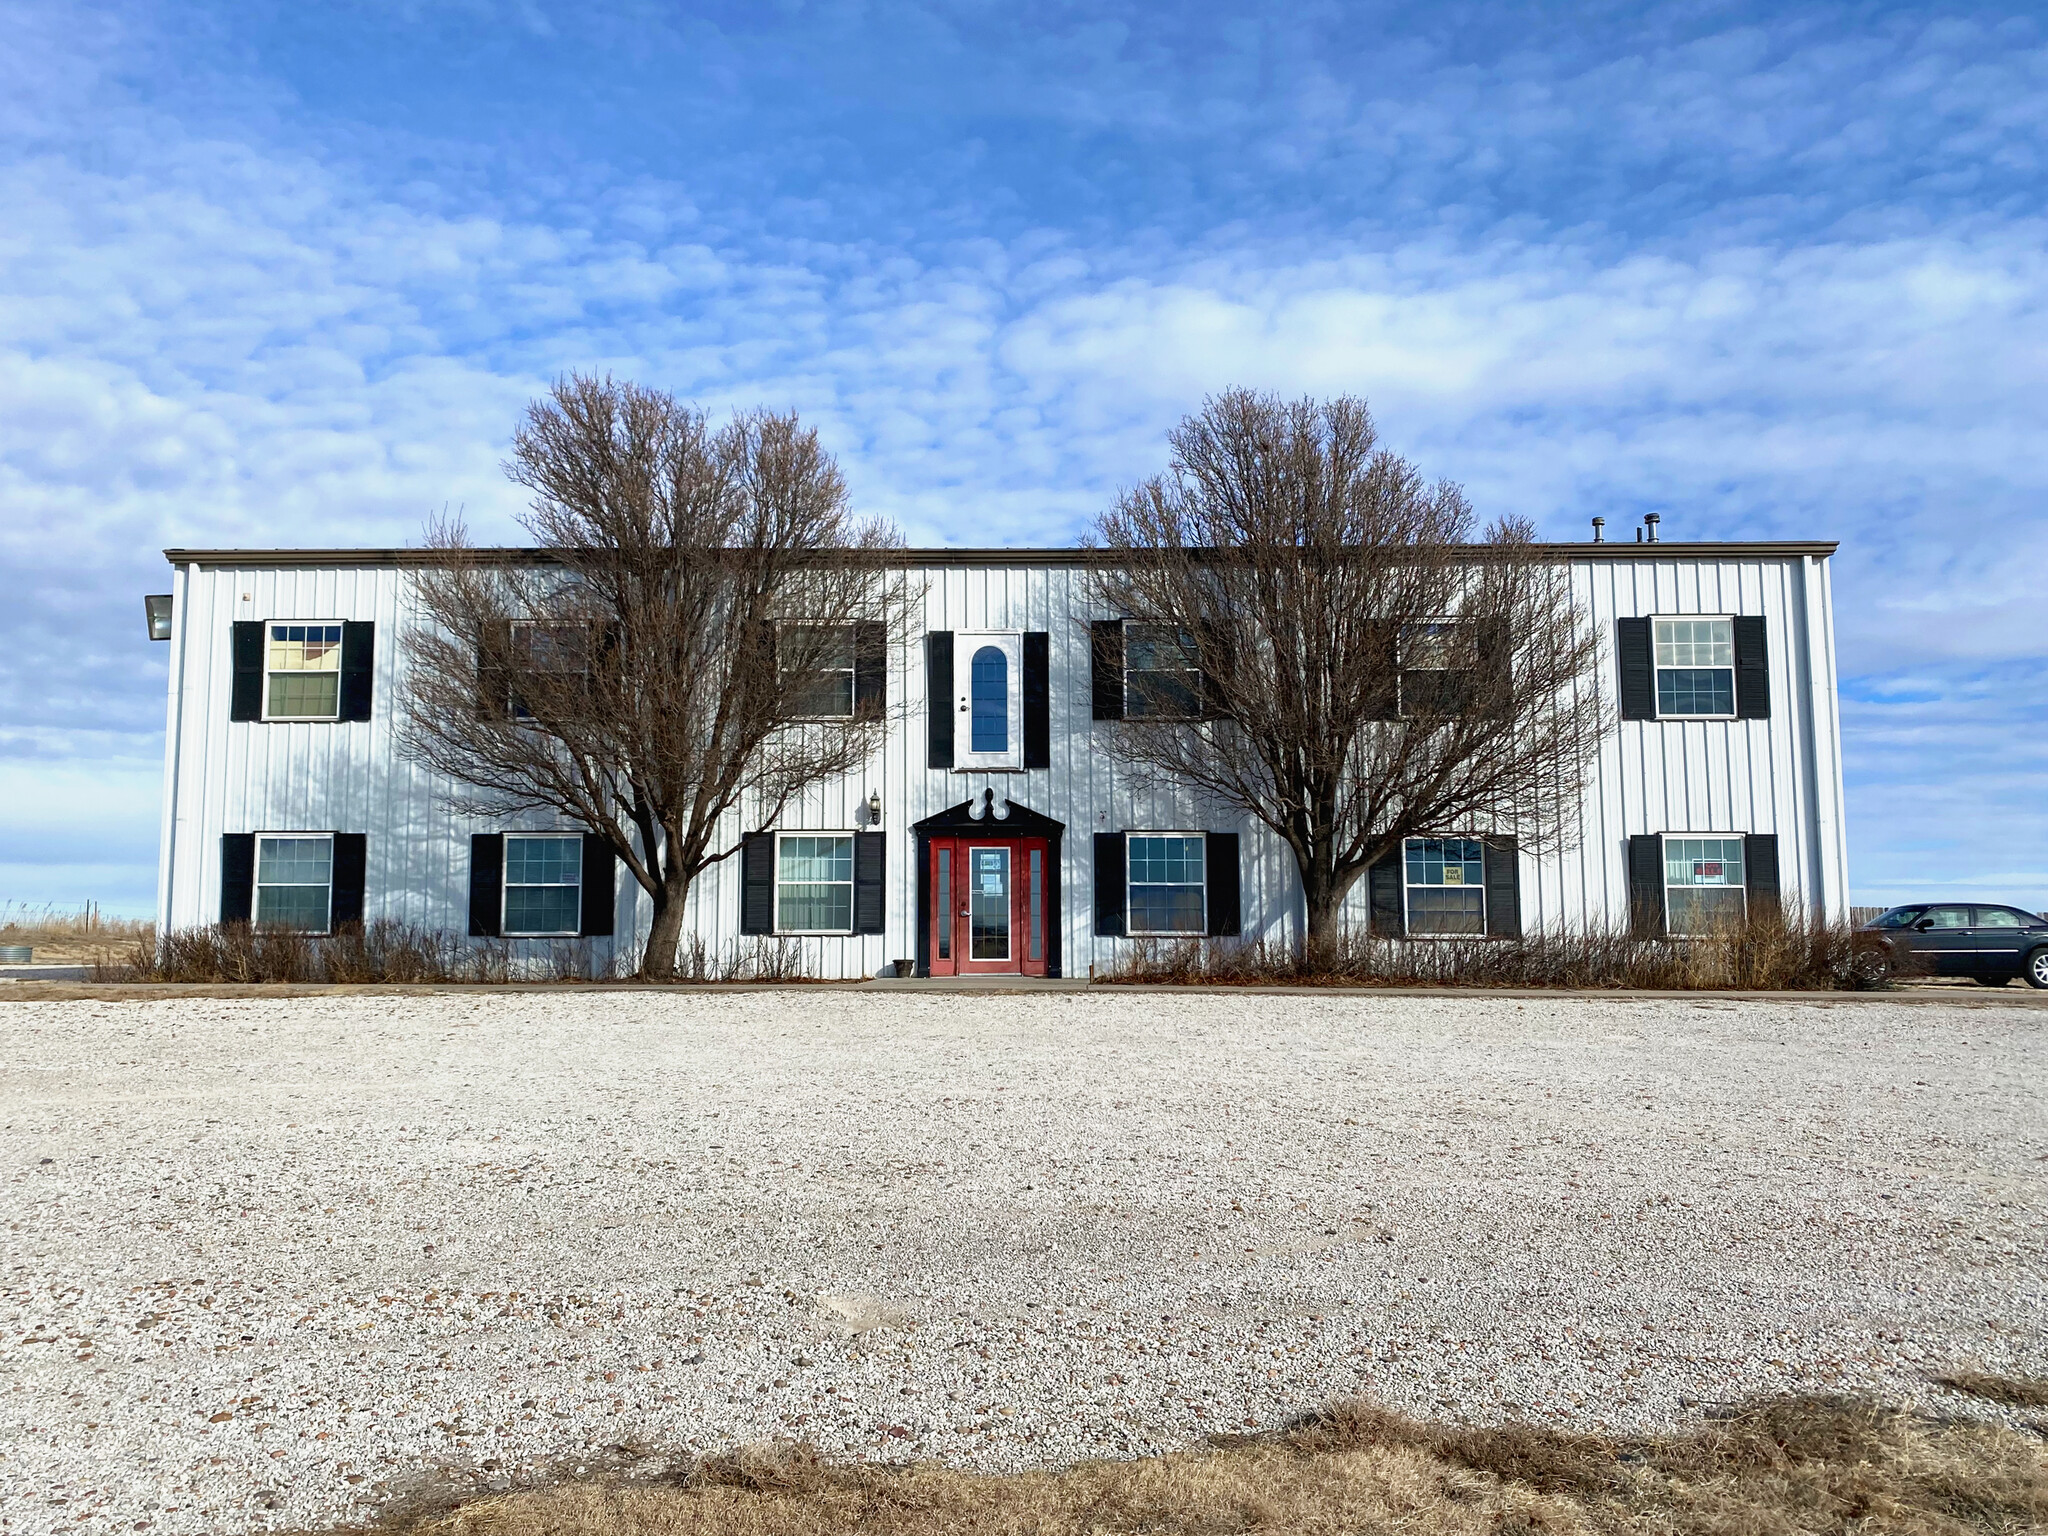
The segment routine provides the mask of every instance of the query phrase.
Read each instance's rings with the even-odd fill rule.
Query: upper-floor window
[[[266,678],[264,718],[271,720],[336,720],[339,715],[343,626],[339,623],[280,623],[268,625],[265,664]]]
[[[1133,719],[1198,719],[1201,714],[1203,688],[1197,649],[1188,633],[1171,625],[1131,622],[1124,625],[1125,659],[1125,717]]]
[[[1652,621],[1658,716],[1663,717],[1732,717],[1736,710],[1733,620],[1727,617],[1689,618],[1658,618]]]
[[[1476,634],[1468,621],[1438,620],[1403,625],[1399,643],[1399,678],[1402,715],[1420,717],[1461,715],[1470,707],[1477,664]]]
[[[331,835],[260,835],[256,840],[254,923],[258,926],[295,928],[311,932],[327,932],[331,923],[333,871],[333,839]]]
[[[572,621],[516,621],[511,625],[510,639],[513,674],[511,706],[514,719],[535,718],[520,690],[522,682],[537,705],[546,699],[544,708],[555,713],[588,686],[591,657],[592,628],[588,623]]]
[[[1484,850],[1481,840],[1468,838],[1415,838],[1405,842],[1406,931],[1410,934],[1482,935],[1486,933]]]
[[[977,753],[1007,753],[1009,749],[1009,661],[1002,646],[985,643],[974,650],[970,665],[970,751]]]
[[[787,684],[793,690],[794,714],[815,719],[850,719],[856,711],[856,626],[848,625],[787,625],[778,630],[777,655]]]

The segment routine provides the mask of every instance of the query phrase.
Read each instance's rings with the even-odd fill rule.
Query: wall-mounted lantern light
[[[871,790],[867,805],[870,825],[879,825],[882,820],[883,809],[878,790]]]
[[[154,641],[167,641],[171,638],[173,599],[172,594],[149,595],[144,598],[149,640]]]

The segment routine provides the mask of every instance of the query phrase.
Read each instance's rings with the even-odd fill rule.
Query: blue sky
[[[705,404],[794,406],[823,429],[864,509],[892,516],[916,543],[1066,543],[1119,485],[1159,466],[1165,427],[1222,385],[1365,394],[1395,446],[1467,488],[1482,515],[1524,511],[1558,539],[1660,509],[1667,537],[1834,537],[1855,899],[1976,890],[2048,909],[2048,431],[2048,30],[2034,6],[1430,5],[603,4],[601,0],[369,0],[321,5],[0,3],[0,804],[0,900],[152,905],[164,650],[142,640],[139,595],[166,587],[162,546],[404,544],[434,509],[462,506],[481,537],[512,540],[519,499],[497,468],[520,408],[562,369],[613,369]]]

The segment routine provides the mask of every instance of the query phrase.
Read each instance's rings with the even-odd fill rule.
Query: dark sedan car
[[[2007,906],[1976,903],[1919,903],[1890,908],[1860,930],[1876,941],[1894,973],[1969,977],[1985,986],[2003,986],[2018,976],[2037,988],[2048,989],[2048,917]]]

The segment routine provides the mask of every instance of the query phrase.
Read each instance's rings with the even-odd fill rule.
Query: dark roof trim
[[[1539,553],[1560,560],[1626,561],[1666,559],[1788,559],[1808,556],[1829,557],[1839,548],[1836,541],[1765,541],[1687,542],[1665,541],[1653,545],[1628,542],[1538,544],[1534,548]],[[171,548],[163,552],[171,564],[229,568],[418,566],[436,563],[433,553],[419,549],[350,549],[256,550]],[[1110,552],[1075,548],[1047,549],[1005,548],[981,549],[903,549],[887,558],[892,566],[1089,566],[1111,559]],[[528,548],[495,548],[470,551],[475,558],[498,564],[545,564],[552,559],[544,552]]]

